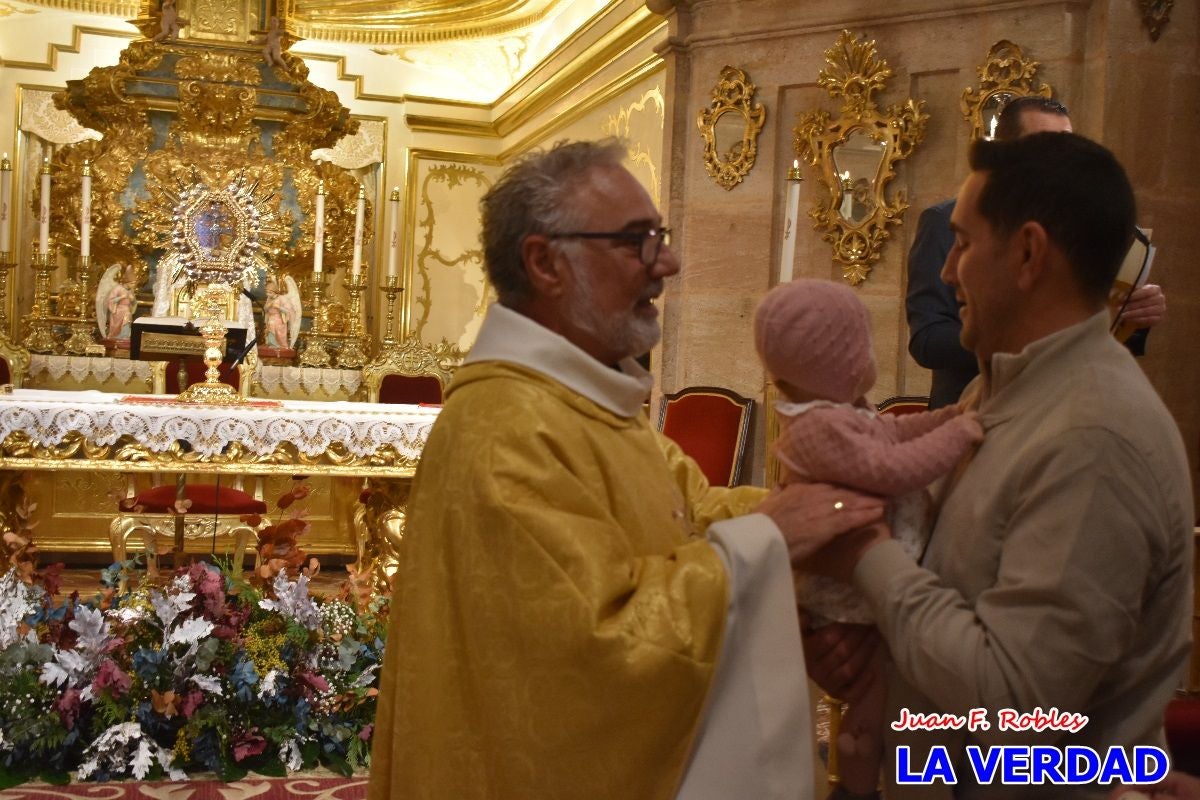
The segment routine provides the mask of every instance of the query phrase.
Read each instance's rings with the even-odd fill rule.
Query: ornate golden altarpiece
[[[180,6],[180,17],[167,20],[155,1],[146,0],[136,24],[146,37],[132,42],[114,66],[98,67],[54,97],[57,106],[103,137],[60,147],[48,166],[54,178],[49,222],[59,248],[88,298],[95,296],[97,275],[111,264],[128,264],[152,284],[179,234],[175,212],[180,197],[198,186],[252,194],[254,212],[273,218],[251,259],[260,273],[294,277],[306,296],[325,287],[311,279],[315,239],[312,218],[319,190],[324,192],[324,277],[351,262],[359,182],[335,164],[313,160],[313,150],[332,147],[358,126],[333,93],[310,83],[305,63],[285,50],[293,41],[285,11],[264,26],[265,8],[245,2],[217,7],[206,29],[198,4]],[[110,495],[119,475],[101,470],[59,471],[34,465],[25,486],[39,506],[40,536],[53,549],[104,550],[108,522],[116,506]],[[313,530],[309,544],[316,551],[352,553],[361,548],[347,528],[347,501],[323,469],[295,466],[316,476],[310,502]],[[86,161],[91,180],[91,258],[78,258],[82,175]],[[221,33],[224,18],[234,15],[241,21],[237,30]],[[267,26],[258,42],[246,43],[245,30]],[[179,39],[179,19],[191,15],[186,39]],[[170,471],[173,460],[159,458],[153,469]],[[49,535],[52,529],[70,531],[69,541]],[[188,462],[187,471],[208,471],[205,465]],[[287,482],[288,466],[279,463],[280,481]]]

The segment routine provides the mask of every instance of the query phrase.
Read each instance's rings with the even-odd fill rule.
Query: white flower
[[[137,779],[144,779],[156,759],[166,772],[170,780],[181,781],[186,779],[185,773],[172,767],[173,754],[145,736],[137,722],[127,722],[112,726],[103,732],[85,751],[86,760],[82,763],[76,773],[76,780],[86,779],[103,765],[111,772],[129,772]]]
[[[15,569],[10,569],[0,580],[0,651],[15,643],[22,638],[18,633],[19,623],[38,609],[34,602],[36,595],[34,590],[19,580]]]
[[[257,696],[261,699],[268,697],[275,697],[278,693],[278,688],[275,684],[280,676],[279,670],[271,669],[261,680]]]
[[[187,620],[170,632],[166,640],[167,645],[178,643],[192,644],[209,635],[213,629],[213,624],[207,620],[200,618],[192,618]]]
[[[208,675],[191,675],[190,680],[198,686],[203,691],[218,695],[219,696],[224,696],[223,686],[217,677]]]
[[[54,649],[54,659],[43,664],[39,677],[41,683],[54,686],[77,687],[89,684],[112,638],[109,634],[109,627],[101,612],[83,605],[75,607],[75,616],[68,626],[78,634],[75,648],[68,650]]]
[[[165,631],[172,624],[177,616],[190,608],[191,602],[196,595],[191,592],[180,592],[165,596],[157,591],[151,591],[150,596],[150,601]]]
[[[279,752],[279,759],[284,762],[286,770],[290,773],[299,771],[303,765],[299,745],[299,739],[295,738],[290,738],[281,745]]]
[[[320,625],[319,611],[308,595],[308,577],[302,574],[294,583],[287,580],[286,570],[281,570],[274,580],[273,587],[277,600],[261,600],[259,604],[263,609],[277,611],[283,615],[294,619],[309,630],[316,630]]]
[[[124,606],[117,609],[110,609],[107,614],[122,623],[127,625],[136,623],[145,619],[149,616],[149,612],[146,608],[139,606]]]

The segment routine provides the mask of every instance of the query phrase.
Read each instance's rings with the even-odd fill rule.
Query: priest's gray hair
[[[518,308],[531,297],[532,289],[523,264],[521,246],[526,237],[532,234],[546,235],[569,232],[578,226],[578,211],[572,197],[592,167],[620,166],[627,153],[626,145],[620,139],[609,137],[598,141],[558,142],[548,150],[531,151],[519,158],[481,200],[483,249],[487,273],[501,304],[511,308]]]

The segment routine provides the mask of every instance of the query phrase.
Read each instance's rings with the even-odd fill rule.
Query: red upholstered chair
[[[696,461],[712,486],[732,486],[737,484],[750,425],[754,402],[731,391],[720,387],[697,386],[664,395],[660,409],[658,425],[660,431],[678,444],[684,452]]]
[[[12,342],[0,331],[0,384],[11,384],[15,388],[21,388],[23,380],[29,368],[31,357],[27,349]]]
[[[140,535],[146,554],[148,575],[157,573],[157,554],[161,543],[170,542],[177,548],[185,547],[187,541],[211,538],[233,537],[232,555],[235,570],[239,570],[252,535],[256,534],[257,528],[239,520],[242,514],[266,515],[268,508],[262,497],[262,481],[258,478],[253,496],[243,490],[240,476],[233,479],[233,486],[223,486],[218,483],[188,483],[181,473],[173,484],[164,484],[137,491],[132,476],[127,478],[126,498],[119,504],[119,514],[110,525],[110,542],[115,562],[125,561],[129,539]]]
[[[921,412],[928,410],[929,396],[892,396],[877,404],[877,411],[882,414],[893,414],[898,415]]]
[[[422,404],[437,405],[442,402],[444,389],[451,379],[455,369],[465,354],[459,348],[444,341],[436,346],[427,345],[412,336],[392,347],[385,346],[378,356],[363,368],[363,378],[367,389],[368,401],[395,404]]]

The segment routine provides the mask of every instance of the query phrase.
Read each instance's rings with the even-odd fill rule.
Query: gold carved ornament
[[[1000,40],[989,49],[986,62],[978,68],[980,83],[978,89],[970,87],[964,90],[961,105],[964,116],[972,126],[971,140],[992,139],[1003,107],[1016,97],[1033,95],[1050,98],[1052,94],[1052,88],[1044,83],[1035,86],[1035,78],[1040,63],[1026,58],[1018,45],[1008,40]]]
[[[723,189],[730,190],[743,179],[754,166],[757,153],[757,138],[764,124],[766,112],[762,105],[754,103],[755,85],[749,82],[745,72],[732,66],[725,66],[720,73],[720,79],[713,89],[710,105],[698,113],[697,122],[704,144],[703,158],[707,172]]]
[[[817,199],[810,215],[823,239],[833,245],[833,260],[843,266],[843,277],[854,286],[866,279],[889,234],[887,226],[900,223],[908,205],[902,189],[888,199],[887,185],[895,176],[895,163],[908,157],[922,139],[929,116],[922,111],[924,102],[911,99],[880,112],[870,95],[882,89],[894,72],[877,54],[874,41],[860,41],[844,29],[833,47],[824,53],[828,66],[820,72],[818,83],[834,98],[846,98],[838,119],[825,110],[816,110],[800,114],[794,133],[795,154],[817,170],[819,184],[826,189],[827,199]]]
[[[1174,0],[1137,0],[1142,17],[1142,21],[1149,33],[1152,41],[1157,41],[1163,29],[1169,21],[1174,4]]]

